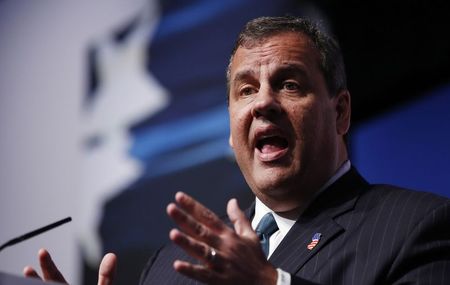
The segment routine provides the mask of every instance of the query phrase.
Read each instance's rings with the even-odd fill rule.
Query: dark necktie
[[[272,213],[268,213],[263,216],[263,217],[256,228],[256,233],[260,240],[261,245],[264,252],[266,256],[267,257],[269,253],[269,239],[272,234],[278,230],[278,227]]]

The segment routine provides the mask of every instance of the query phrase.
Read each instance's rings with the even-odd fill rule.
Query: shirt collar
[[[263,216],[267,213],[272,213],[274,217],[278,227],[282,235],[284,235],[288,232],[295,222],[297,220],[293,220],[286,218],[282,217],[277,214],[263,203],[257,198],[256,197],[255,206],[255,214],[252,220],[251,224],[253,229],[255,229],[261,220]]]

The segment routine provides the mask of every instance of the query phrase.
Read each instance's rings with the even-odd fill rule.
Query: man
[[[232,54],[227,74],[229,91],[230,137],[229,141],[243,175],[256,197],[255,202],[244,214],[234,198],[227,204],[228,221],[223,221],[205,207],[184,193],[176,193],[175,202],[167,206],[167,214],[179,225],[168,234],[174,244],[160,249],[150,260],[142,275],[141,284],[194,284],[198,281],[213,284],[402,284],[407,283],[450,284],[450,200],[426,193],[416,192],[385,185],[369,185],[349,163],[345,139],[350,123],[350,95],[347,89],[343,61],[337,43],[309,22],[295,17],[259,18],[249,22],[241,33]],[[40,257],[45,279],[64,281],[46,251],[40,251]],[[99,284],[110,284],[116,262],[114,255],[106,255],[99,271]],[[273,229],[270,233],[261,230],[261,224],[268,225]],[[33,269],[26,267],[26,276],[38,275]]]

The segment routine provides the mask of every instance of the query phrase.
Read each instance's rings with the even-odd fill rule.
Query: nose
[[[269,118],[278,115],[282,111],[281,105],[275,93],[269,88],[260,88],[253,105],[252,110],[252,114],[254,118],[262,117]]]

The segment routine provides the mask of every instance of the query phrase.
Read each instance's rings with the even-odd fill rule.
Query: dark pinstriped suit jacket
[[[370,185],[353,169],[352,169],[317,198],[298,220],[269,259],[274,266],[291,273],[293,284],[450,284],[450,200],[428,193],[416,192],[386,185]],[[169,245],[156,253],[150,260],[142,275],[141,284],[200,284],[175,272],[172,265],[175,259],[193,260],[175,245]],[[316,247],[311,250],[306,249],[314,233],[321,233],[322,237]],[[248,215],[253,215],[253,206]]]

